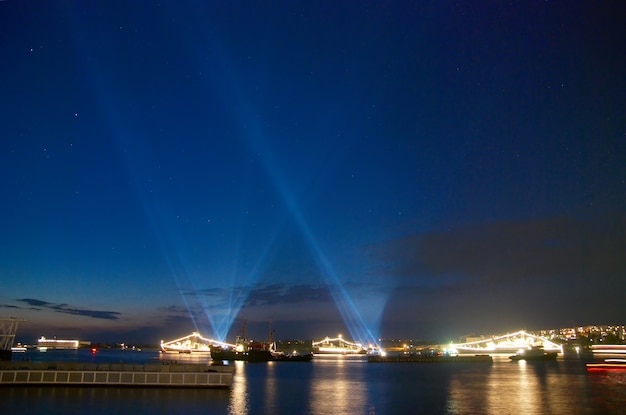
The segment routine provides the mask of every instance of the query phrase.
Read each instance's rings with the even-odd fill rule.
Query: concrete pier
[[[203,364],[153,363],[140,365],[136,364],[81,363],[51,362],[40,363],[36,362],[0,362],[0,386],[52,385],[57,386],[91,386],[140,387],[183,387],[206,388],[226,388],[231,386],[233,379],[233,367]]]

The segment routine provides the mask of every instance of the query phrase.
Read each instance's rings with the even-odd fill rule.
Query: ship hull
[[[515,355],[508,357],[513,361],[525,360],[528,361],[555,361],[557,358],[557,353],[555,352],[550,352],[543,355],[532,356],[516,355]]]
[[[288,362],[310,362],[313,358],[313,353],[303,354],[285,354],[279,353],[273,355],[273,361]]]
[[[237,361],[260,362],[265,362],[273,360],[273,357],[270,351],[266,350],[252,350],[244,351],[224,350],[216,349],[211,352],[211,358],[215,361],[232,361],[239,360]]]

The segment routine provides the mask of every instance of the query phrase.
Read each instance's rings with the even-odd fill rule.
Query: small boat
[[[509,357],[512,361],[518,361],[522,360],[529,361],[551,361],[556,360],[558,353],[553,351],[547,353],[542,346],[534,346],[530,349],[524,350],[520,350],[517,354]]]
[[[15,346],[11,347],[11,351],[15,353],[16,352],[26,352],[27,350],[27,348],[20,343],[19,343]]]

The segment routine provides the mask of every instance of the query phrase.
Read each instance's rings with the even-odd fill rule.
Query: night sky
[[[246,319],[249,337],[266,338],[270,320],[278,338],[320,338],[340,334],[353,339],[387,338],[455,340],[462,335],[595,324],[626,324],[626,8],[623,1],[320,1],[109,1],[105,2],[0,0],[0,316],[23,317],[17,339],[32,343],[39,335],[155,344],[194,332],[232,341]]]

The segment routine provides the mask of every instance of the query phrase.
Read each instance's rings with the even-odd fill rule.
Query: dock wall
[[[233,368],[226,366],[211,366],[199,364],[147,364],[143,365],[129,364],[94,364],[72,363],[36,363],[27,362],[13,365],[0,364],[0,386],[31,385],[52,385],[61,386],[65,385],[104,386],[120,386],[189,387],[218,388],[231,386],[233,378]]]

